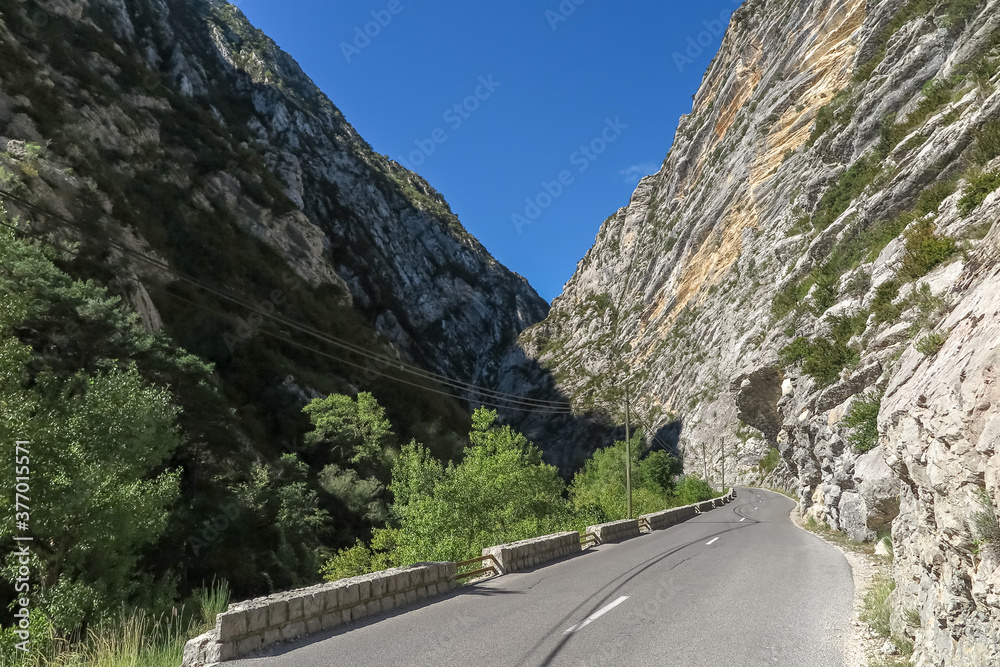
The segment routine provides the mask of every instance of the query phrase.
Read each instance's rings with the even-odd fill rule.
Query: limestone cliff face
[[[659,172],[641,181],[628,205],[609,218],[546,319],[520,336],[520,350],[552,371],[557,383],[551,388],[512,352],[508,366],[511,387],[567,394],[577,409],[610,426],[623,423],[623,383],[630,387],[632,409],[646,432],[673,437],[689,469],[719,480],[724,453],[727,479],[757,480],[757,461],[769,447],[778,448],[806,512],[863,540],[892,529],[897,555],[896,630],[914,640],[919,665],[979,665],[997,661],[997,560],[973,548],[976,489],[985,488],[996,505],[993,367],[1000,314],[988,298],[997,289],[995,223],[1000,207],[999,2],[816,0],[800,2],[749,0],[738,11]],[[576,422],[550,456],[565,465],[602,442]],[[907,626],[911,608],[920,612],[920,627]]]
[[[501,265],[464,229],[441,196],[424,180],[374,152],[289,56],[247,22],[240,10],[220,0],[63,0],[18,2],[0,1],[0,35],[4,64],[0,76],[0,151],[5,151],[6,182],[33,201],[162,258],[176,268],[238,290],[253,301],[378,351],[388,347],[429,369],[465,380],[487,378],[502,352],[523,329],[544,317],[548,306],[524,280]],[[137,278],[139,287],[124,288],[152,326],[160,324],[164,300],[155,292],[151,301],[143,287],[171,282],[128,257],[111,258],[119,263],[115,278],[122,284]],[[233,315],[229,334],[241,343],[255,329]],[[47,222],[29,211],[7,206],[42,227]],[[162,317],[170,327],[191,313]],[[33,143],[46,149],[29,157],[24,150]],[[288,372],[288,364],[275,363],[274,373]],[[268,281],[266,270],[284,277]]]

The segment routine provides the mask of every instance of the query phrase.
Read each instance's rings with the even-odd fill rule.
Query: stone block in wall
[[[594,534],[600,543],[607,543],[616,542],[631,538],[640,535],[639,524],[638,520],[632,519],[627,519],[587,527],[586,532]]]
[[[338,606],[342,608],[348,608],[357,604],[360,600],[360,586],[355,582],[347,585],[339,590]]]
[[[247,612],[238,610],[236,611],[228,611],[218,614],[216,627],[218,631],[218,640],[224,643],[240,638],[247,634]]]
[[[245,655],[261,649],[263,645],[263,635],[252,635],[247,637],[236,644],[236,653],[239,655]]]
[[[303,608],[303,616],[308,619],[318,617],[324,609],[324,595],[321,593],[312,593],[307,595],[303,596],[302,600]]]
[[[283,625],[288,619],[288,605],[287,600],[280,599],[269,602],[267,606],[268,612],[268,624],[271,628]]]
[[[323,604],[323,608],[326,610],[337,608],[339,599],[339,592],[341,587],[336,585],[339,581],[326,587],[322,590]]]
[[[282,638],[285,640],[289,640],[304,635],[306,630],[305,621],[299,620],[297,621],[291,621],[282,628]]]
[[[257,607],[249,608],[246,613],[247,617],[247,632],[260,632],[265,630],[269,625],[269,605],[262,605]]]
[[[304,617],[303,602],[302,597],[296,596],[288,598],[288,621],[295,621]]]

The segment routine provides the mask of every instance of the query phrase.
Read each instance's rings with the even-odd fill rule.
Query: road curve
[[[424,607],[397,609],[330,632],[269,648],[258,656],[229,663],[235,667],[432,666],[502,666],[585,665],[842,667],[844,638],[850,629],[854,585],[849,565],[837,549],[793,525],[787,516],[795,503],[778,493],[740,488],[736,501],[679,525],[616,544],[607,544],[550,565],[466,586]]]

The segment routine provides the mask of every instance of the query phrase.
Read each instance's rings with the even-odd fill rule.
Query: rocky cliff
[[[916,665],[984,665],[998,661],[1000,563],[975,521],[1000,499],[994,450],[997,442],[996,345],[1000,314],[995,304],[1000,174],[1000,2],[968,0],[749,0],[739,7],[659,173],[642,180],[628,205],[605,221],[592,247],[543,322],[527,330],[518,341],[527,358],[550,370],[557,384],[546,388],[543,377],[512,355],[507,365],[509,386],[566,393],[579,411],[610,427],[622,424],[626,386],[632,413],[645,432],[671,438],[689,468],[718,480],[725,462],[727,479],[756,480],[763,453],[775,447],[807,513],[862,540],[891,531],[896,552],[893,628],[915,642]],[[566,467],[602,441],[576,422],[551,457]]]
[[[436,393],[396,400],[413,390],[389,381],[359,355],[320,345],[342,362],[263,338],[269,313],[277,312],[365,349],[405,359],[457,379],[489,381],[500,356],[521,331],[546,315],[547,305],[522,278],[502,267],[463,227],[440,195],[417,175],[375,153],[289,56],[249,23],[238,9],[220,0],[54,0],[46,2],[0,1],[0,144],[5,188],[113,242],[152,256],[197,279],[238,292],[253,308],[240,308],[187,285],[120,250],[61,227],[39,212],[8,201],[7,208],[36,230],[59,230],[60,239],[84,242],[83,255],[103,262],[101,269],[77,260],[77,272],[102,278],[131,300],[151,327],[164,326],[188,348],[217,363],[221,373],[243,392],[234,402],[252,422],[294,394],[384,387],[381,398],[417,421],[459,420],[454,408],[434,404]],[[191,301],[223,311],[223,321],[192,306]],[[278,419],[264,429],[280,439]]]

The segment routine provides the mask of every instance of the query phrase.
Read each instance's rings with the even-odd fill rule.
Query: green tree
[[[122,602],[133,599],[142,581],[135,571],[142,549],[155,541],[166,527],[169,507],[179,494],[178,472],[162,471],[162,464],[182,440],[176,425],[177,409],[171,405],[166,391],[145,384],[134,367],[110,370],[92,375],[79,373],[65,381],[46,371],[29,383],[26,361],[31,357],[28,347],[8,338],[3,341],[0,356],[0,411],[6,417],[0,425],[0,446],[7,461],[15,461],[17,439],[29,441],[30,529],[40,608],[60,629],[71,630],[112,610]],[[8,540],[16,523],[13,496],[0,513],[0,539]],[[0,471],[5,490],[15,489],[15,467],[5,465]],[[14,562],[8,557],[8,577]]]
[[[385,490],[382,484],[375,478],[361,478],[354,469],[343,469],[336,465],[332,464],[325,467],[319,474],[319,483],[321,487],[339,501],[350,511],[361,516],[373,523],[384,523],[388,518],[388,508],[383,498]]]
[[[369,567],[379,568],[428,560],[461,560],[476,554],[485,546],[519,540],[559,530],[569,519],[568,505],[563,497],[564,485],[555,468],[544,463],[538,449],[510,427],[496,425],[496,411],[480,409],[473,414],[473,429],[462,462],[446,466],[432,456],[426,447],[415,442],[406,445],[395,462],[390,487],[395,499],[390,509],[393,522],[390,527],[376,530],[372,545],[374,552]],[[342,551],[325,569],[327,575],[352,568],[362,554],[355,548]]]
[[[152,603],[172,596],[172,577],[140,573],[143,554],[163,535],[180,488],[180,472],[174,458],[184,440],[177,418],[182,414],[164,380],[201,383],[209,369],[161,336],[147,333],[132,315],[94,283],[71,280],[40,247],[23,242],[6,230],[0,234],[0,414],[0,448],[6,461],[14,461],[17,440],[29,440],[30,534],[34,537],[32,571],[37,590],[35,604],[62,630],[71,630],[125,603]],[[14,487],[15,467],[0,465],[0,478],[10,499],[0,514],[0,539],[7,539],[15,526]],[[13,564],[8,556],[6,575]]]
[[[394,432],[383,408],[371,393],[363,392],[355,397],[334,394],[313,400],[303,409],[313,423],[313,430],[305,435],[306,448],[304,455],[315,466],[323,466],[317,481],[325,493],[321,500],[331,513],[338,528],[334,541],[341,543],[356,541],[357,534],[365,534],[387,521],[390,496],[386,488],[391,476],[392,463],[398,455]]]
[[[626,458],[625,442],[619,441],[610,447],[597,450],[574,477],[569,489],[571,501],[576,512],[605,521],[624,519],[627,511],[625,462]],[[636,433],[631,442],[633,503],[633,514],[637,516],[661,510],[673,506],[672,494],[675,486],[674,478],[682,473],[682,466],[680,461],[665,451],[659,450],[642,457],[643,441],[641,433]]]
[[[322,399],[314,399],[304,409],[312,422],[314,429],[306,435],[306,444],[314,448],[324,448],[337,457],[356,465],[378,470],[394,459],[394,436],[391,425],[385,415],[385,411],[371,393],[361,392],[356,399],[343,395],[334,394]]]
[[[294,454],[286,454],[273,464],[259,462],[255,464],[249,480],[236,485],[232,490],[240,503],[240,525],[248,535],[248,548],[244,554],[249,567],[263,573],[269,590],[279,590],[308,583],[328,553],[322,546],[330,521],[329,513],[321,507],[318,492],[310,485],[310,468]]]

